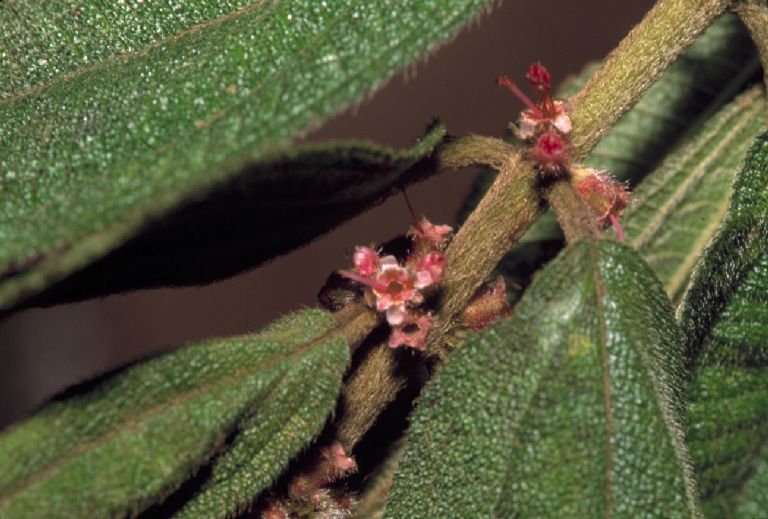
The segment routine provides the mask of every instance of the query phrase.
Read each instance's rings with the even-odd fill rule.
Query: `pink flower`
[[[535,112],[529,109],[522,110],[519,122],[518,136],[522,139],[527,139],[532,137],[541,130],[545,130],[550,125],[563,134],[567,134],[571,132],[572,128],[572,123],[568,111],[568,106],[565,101],[557,100],[553,100],[551,113],[545,113],[541,111]]]
[[[394,327],[390,335],[389,344],[390,348],[396,348],[400,346],[408,346],[420,350],[424,350],[426,345],[426,339],[427,333],[433,322],[432,318],[427,314],[416,316],[409,314],[401,325]]]
[[[379,269],[380,261],[379,255],[373,250],[367,247],[357,246],[353,258],[354,268],[357,273],[363,276],[368,277],[372,276]]]
[[[551,132],[547,132],[538,137],[531,150],[531,157],[536,163],[540,173],[543,175],[550,175],[552,176],[562,174],[566,167],[569,159],[565,142],[557,133]]]
[[[332,476],[332,480],[334,480],[344,473],[351,471],[356,470],[357,466],[355,460],[351,457],[346,455],[344,448],[338,441],[336,441],[328,447],[321,449],[321,455],[327,465],[328,473]]]
[[[288,516],[286,512],[281,506],[277,505],[273,505],[263,512],[262,519],[288,519]]]
[[[527,109],[523,110],[520,117],[518,135],[522,139],[531,138],[542,132],[548,132],[554,130],[566,136],[572,129],[572,123],[569,115],[570,107],[567,102],[553,99],[551,89],[551,76],[547,69],[539,63],[534,63],[530,67],[526,76],[539,98],[539,102],[535,103],[523,93],[509,77],[504,76],[497,79],[498,84],[507,88],[526,105]]]
[[[416,240],[424,241],[434,245],[435,246],[439,246],[445,243],[452,232],[452,227],[447,225],[436,225],[431,223],[426,217],[422,216],[417,222],[415,226],[411,227],[408,233],[411,236]]]
[[[438,283],[442,277],[444,272],[446,261],[445,255],[439,251],[429,251],[421,260],[417,268],[416,277],[416,284],[417,288],[425,288],[431,285]]]
[[[351,271],[338,271],[341,275],[370,287],[375,300],[374,304],[377,310],[386,313],[389,324],[398,325],[402,323],[405,318],[406,311],[405,307],[406,303],[420,304],[424,299],[417,287],[417,275],[399,264],[394,256],[386,256],[378,259],[378,271],[371,276],[366,277]]]
[[[613,225],[621,242],[624,242],[623,233],[618,221],[630,201],[630,194],[625,185],[609,177],[606,171],[587,168],[573,168],[573,185],[582,198],[595,214],[599,225],[604,228]]]

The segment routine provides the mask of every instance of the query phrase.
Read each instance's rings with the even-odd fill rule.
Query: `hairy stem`
[[[497,139],[471,136],[446,144],[438,155],[442,167],[459,167],[475,164],[489,166],[499,171],[496,180],[457,234],[446,253],[449,267],[441,286],[443,293],[436,325],[428,340],[430,352],[442,361],[448,354],[444,339],[452,333],[456,317],[503,256],[543,211],[543,205],[536,187],[533,168],[520,151]],[[731,2],[727,0],[660,0],[656,5],[609,56],[602,66],[572,100],[574,106],[573,155],[575,160],[583,159],[624,113],[628,111],[670,64]],[[337,423],[341,443],[349,453],[375,421],[379,414],[396,396],[407,380],[407,374],[397,369],[397,353],[382,343],[372,348],[368,356],[349,377],[344,389],[342,410]],[[565,182],[557,182],[545,193],[556,212],[574,216],[581,224],[565,232],[571,239],[584,234],[596,233],[594,219],[590,223],[582,222],[584,208],[574,203],[572,188]],[[375,327],[370,323],[369,332]]]
[[[575,109],[572,115],[573,125],[573,155],[575,160],[583,160],[610,129],[636,102],[641,95],[656,82],[664,71],[704,29],[731,4],[733,0],[660,0],[643,19],[608,56],[601,67],[572,99]]]
[[[747,27],[757,48],[763,69],[764,84],[768,89],[768,4],[763,0],[742,0],[735,5],[733,9]]]
[[[583,237],[598,239],[600,235],[595,216],[574,188],[570,180],[564,179],[555,182],[545,190],[545,197],[556,216],[559,223],[562,228],[567,242],[572,243]]]

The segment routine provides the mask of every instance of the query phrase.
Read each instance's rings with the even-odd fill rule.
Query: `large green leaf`
[[[768,445],[768,133],[764,133],[755,140],[742,170],[735,181],[733,196],[723,226],[698,263],[681,305],[681,320],[686,337],[693,377],[689,390],[689,426],[688,441],[700,484],[704,507],[710,517],[725,517],[736,508],[744,488]]]
[[[681,337],[663,290],[644,261],[633,251],[612,241],[583,241],[570,246],[538,276],[509,319],[470,337],[425,390],[413,417],[406,452],[394,484],[386,518],[463,517],[655,517],[695,517],[697,505],[678,416],[683,412],[681,393],[683,354]]]
[[[428,0],[357,1],[353,2],[302,0],[287,2],[233,0],[225,2],[93,2],[89,0],[9,1],[0,3],[0,37],[4,38],[0,62],[2,97],[0,101],[0,160],[2,208],[0,219],[0,270],[15,287],[5,288],[2,307],[91,262],[135,234],[149,220],[157,218],[179,204],[199,196],[339,110],[451,34],[486,6],[485,0],[458,0],[450,3]]]
[[[211,192],[202,200],[189,203],[143,231],[138,237],[24,303],[31,306],[46,305],[134,289],[165,285],[181,285],[210,282],[255,266],[305,243],[350,217],[364,210],[405,185],[437,170],[435,162],[430,154],[444,136],[444,128],[438,124],[430,129],[421,141],[408,150],[396,151],[366,143],[344,142],[297,146],[281,154],[260,159],[249,166],[246,171]],[[0,300],[13,301],[25,287],[26,276],[7,279],[0,291]]]
[[[640,184],[635,192],[635,203],[631,205],[623,221],[624,232],[629,245],[639,251],[654,270],[673,301],[679,301],[697,259],[720,225],[730,198],[732,183],[751,143],[767,120],[765,94],[762,88],[754,87],[724,107],[680,147],[670,154],[664,162]]]
[[[596,147],[586,161],[587,165],[605,169],[618,178],[636,182],[657,167],[668,153],[714,113],[740,91],[759,70],[759,63],[750,36],[736,16],[727,13],[707,29],[640,99],[636,106],[620,120]],[[539,219],[522,239],[520,246],[505,257],[498,270],[515,283],[525,286],[529,283],[532,275],[543,263],[552,258],[562,246],[562,234],[553,214],[547,213]],[[592,64],[576,77],[566,81],[561,90],[561,96],[572,96],[588,79],[597,66]],[[493,178],[491,172],[480,177],[463,210],[466,215],[475,205]]]
[[[128,517],[165,498],[225,446],[226,437],[236,432],[248,435],[252,480],[228,506],[235,507],[256,495],[282,472],[291,458],[316,435],[334,406],[349,356],[346,340],[337,331],[336,319],[322,310],[306,310],[284,318],[257,334],[195,344],[132,366],[63,395],[30,418],[0,435],[0,517],[17,518]],[[218,457],[213,469],[214,479],[219,461],[236,456],[237,443]]]

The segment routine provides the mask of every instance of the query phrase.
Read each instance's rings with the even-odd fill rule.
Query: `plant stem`
[[[742,0],[735,5],[733,9],[747,27],[757,48],[763,69],[764,86],[768,89],[768,5],[765,1],[751,0]]]
[[[600,235],[595,216],[574,188],[571,182],[566,179],[555,181],[545,192],[545,197],[553,210],[564,233],[567,242],[572,243],[583,237],[588,237],[599,240]]]
[[[664,71],[704,29],[731,4],[733,0],[659,0],[643,19],[608,56],[601,67],[572,99],[575,108],[572,117],[574,131],[572,152],[575,160],[583,160],[606,133],[636,102],[641,95],[656,82]]]
[[[429,350],[442,362],[450,352],[443,342],[453,331],[456,317],[503,256],[543,211],[543,204],[536,188],[533,168],[520,151],[498,139],[470,136],[445,145],[439,152],[440,166],[453,168],[476,164],[492,167],[500,172],[487,193],[459,231],[447,251],[448,271],[442,283],[443,295],[435,327],[428,340]],[[609,56],[603,65],[573,99],[573,155],[575,160],[583,159],[624,113],[628,111],[678,55],[730,4],[730,0],[660,0],[656,5]],[[373,347],[367,357],[350,376],[344,388],[342,409],[337,421],[340,441],[349,453],[375,421],[379,414],[396,396],[407,380],[407,374],[398,370],[397,351],[391,350],[384,342]],[[575,203],[571,186],[560,180],[545,193],[556,212],[575,214],[580,225],[565,232],[571,239],[596,232],[593,217],[591,223],[582,222],[584,208]],[[363,337],[359,331],[351,335]],[[376,325],[371,323],[368,332]]]

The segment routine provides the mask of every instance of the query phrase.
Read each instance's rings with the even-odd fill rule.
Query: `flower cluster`
[[[262,514],[262,519],[288,519],[291,515],[291,511],[301,510],[311,512],[320,512],[333,517],[348,517],[352,503],[349,497],[332,490],[330,485],[349,473],[354,472],[357,468],[357,464],[353,457],[347,455],[343,447],[337,440],[329,445],[319,450],[319,459],[315,460],[313,469],[296,475],[291,481],[288,490],[288,499],[281,502],[273,501]]]
[[[446,265],[445,255],[442,251],[452,231],[450,226],[433,224],[422,216],[409,231],[412,242],[411,252],[403,263],[391,255],[382,256],[376,251],[368,247],[357,247],[353,256],[354,271],[342,270],[338,273],[365,286],[364,299],[368,305],[385,314],[387,321],[392,328],[389,340],[389,347],[408,346],[417,349],[424,350],[427,333],[432,324],[432,316],[418,307],[424,302],[424,291],[439,283],[444,273]]]
[[[530,100],[507,76],[497,79],[498,83],[512,91],[527,107],[521,113],[517,135],[530,144],[530,156],[542,177],[560,178],[570,174],[574,187],[595,214],[599,225],[605,227],[612,224],[615,228],[620,241],[624,242],[623,233],[618,221],[630,199],[630,194],[625,185],[612,179],[606,171],[574,167],[570,163],[567,138],[573,126],[569,114],[570,107],[566,101],[553,99],[551,89],[551,77],[546,68],[539,63],[533,63],[526,76],[538,97],[538,104]]]
[[[568,153],[565,138],[571,131],[572,125],[569,113],[570,107],[566,101],[553,99],[551,88],[551,77],[547,69],[539,63],[533,63],[526,76],[538,97],[538,102],[534,103],[510,78],[505,76],[497,79],[498,84],[504,86],[513,92],[528,108],[521,112],[517,134],[522,140],[532,140],[531,155],[542,175],[557,176],[564,174],[567,170]]]

